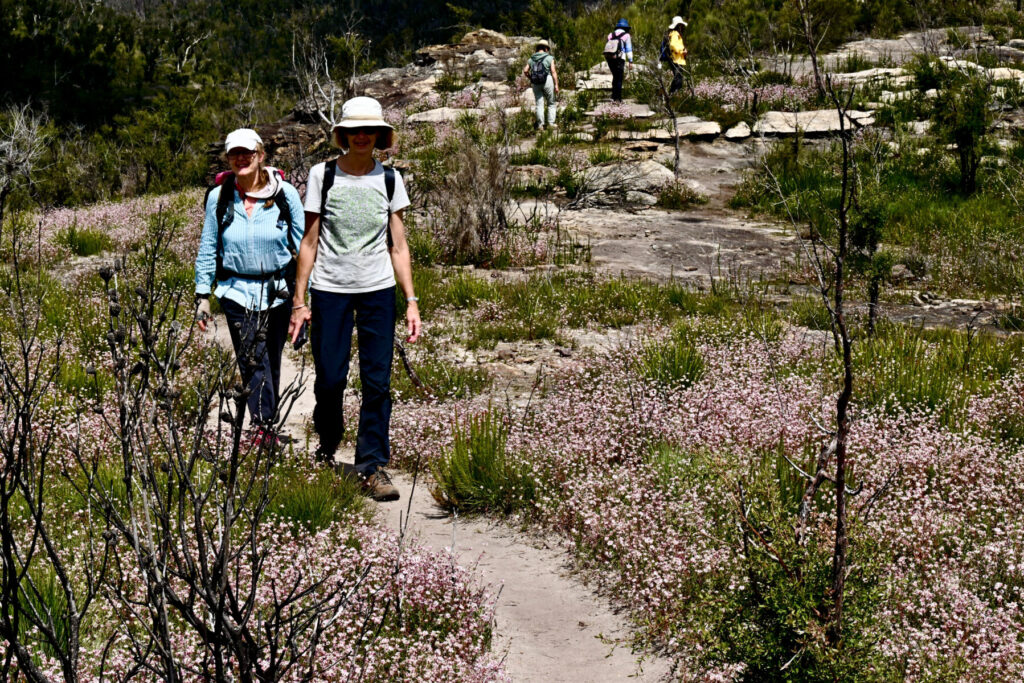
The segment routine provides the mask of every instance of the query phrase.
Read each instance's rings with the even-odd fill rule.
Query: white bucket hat
[[[379,149],[386,149],[392,146],[393,127],[383,119],[383,112],[380,103],[372,97],[360,96],[347,100],[342,107],[342,119],[334,125],[332,131],[337,144],[342,141],[338,133],[340,129],[371,127],[384,129],[379,136],[375,146]]]
[[[673,30],[677,25],[682,24],[684,27],[688,26],[688,22],[684,21],[681,16],[676,16],[672,19],[668,28]]]
[[[239,148],[251,151],[256,151],[263,142],[261,138],[254,130],[247,128],[235,129],[225,138],[225,154],[233,149]]]

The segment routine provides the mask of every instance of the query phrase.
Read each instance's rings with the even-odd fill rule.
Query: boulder
[[[948,68],[962,72],[973,71],[980,73],[984,73],[987,69],[973,61],[958,59],[952,56],[944,55],[939,57],[939,60],[943,62]]]
[[[713,140],[721,134],[721,126],[717,122],[711,121],[698,121],[696,122],[680,124],[677,121],[677,129],[679,137],[694,140]]]
[[[643,140],[641,141],[636,141],[625,144],[624,148],[628,151],[639,152],[656,152],[661,146],[659,142]]]
[[[576,85],[577,90],[610,90],[612,87],[612,74],[592,74],[591,76],[577,78]]]
[[[721,126],[717,122],[697,120],[680,123],[681,119],[677,119],[678,138],[693,141],[709,141],[718,137],[721,133]],[[646,137],[652,140],[665,143],[674,141],[670,123],[666,123],[661,127],[647,132]],[[684,118],[697,118],[695,117],[680,117]]]
[[[645,206],[653,206],[657,204],[658,198],[651,194],[645,192],[635,191],[627,191],[625,197],[626,202],[632,204],[637,204]]]
[[[998,46],[988,50],[989,53],[994,55],[1000,62],[1024,62],[1024,49],[1007,46]]]
[[[924,136],[930,129],[932,124],[931,121],[913,121],[907,123],[907,129],[913,136]]]
[[[879,93],[879,101],[884,104],[891,104],[900,101],[912,98],[914,93],[911,91],[904,91],[894,92],[886,90]]]
[[[902,68],[873,68],[856,72],[844,73],[836,73],[830,74],[834,84],[838,85],[847,86],[854,85],[858,86],[880,82],[886,82],[899,77],[907,75]]]
[[[991,79],[996,81],[1005,80],[1015,81],[1019,82],[1024,81],[1024,71],[1018,69],[1003,67],[993,68],[988,70],[988,75]]]
[[[673,172],[658,162],[647,160],[636,162],[618,162],[586,169],[583,174],[583,184],[589,191],[622,193],[633,191],[655,194],[663,187],[676,181]]]
[[[1007,46],[1014,49],[1024,50],[1024,39],[1012,39],[1007,42]]]
[[[906,265],[898,262],[897,264],[893,265],[890,272],[890,279],[895,283],[905,283],[914,279],[914,275]]]
[[[740,122],[725,132],[725,138],[728,140],[742,140],[750,137],[752,133],[749,125],[745,122]]]
[[[825,136],[840,132],[840,122],[837,110],[832,109],[798,112],[788,112],[770,111],[763,114],[754,125],[753,132],[760,135],[771,136],[792,136],[800,133],[806,136]],[[846,128],[859,128],[875,124],[874,112],[850,110],[847,114]]]
[[[515,45],[513,40],[499,32],[488,29],[480,29],[467,33],[463,38],[461,43],[469,46],[502,47],[511,47]]]
[[[463,108],[441,107],[410,115],[407,119],[408,122],[414,124],[435,124],[445,122],[454,122],[464,115],[479,116],[483,114],[485,110],[478,108]]]
[[[512,185],[517,187],[544,186],[558,174],[557,170],[553,168],[541,165],[529,165],[511,166],[509,169]]]
[[[707,188],[697,180],[690,178],[685,178],[680,181],[682,185],[693,191],[697,195],[706,199],[711,194]]]
[[[631,102],[624,102],[616,108],[617,112],[629,118],[640,119],[652,118],[656,113],[646,104],[639,104]],[[603,112],[598,108],[585,113],[586,116],[591,117],[600,116]]]

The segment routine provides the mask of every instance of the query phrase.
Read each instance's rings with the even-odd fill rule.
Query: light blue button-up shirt
[[[246,212],[240,193],[236,191],[233,207],[233,219],[223,233],[223,264],[226,269],[240,273],[251,274],[273,272],[287,265],[291,257],[288,247],[285,218],[276,204],[268,209],[264,205],[266,200],[257,200],[251,218]],[[286,282],[282,279],[275,280],[272,287],[269,280],[263,281],[232,277],[218,283],[212,293],[219,298],[227,298],[251,310],[263,310],[286,303]],[[217,223],[216,207],[221,187],[216,187],[210,192],[206,202],[204,223],[195,268],[196,294],[210,295],[216,276]],[[288,183],[281,182],[291,214],[294,245],[297,250],[303,235],[305,222],[303,207],[296,189]],[[276,290],[280,295],[273,301],[269,300],[270,289]]]

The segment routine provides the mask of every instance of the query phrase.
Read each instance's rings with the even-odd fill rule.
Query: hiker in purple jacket
[[[623,17],[617,23],[613,31],[608,34],[604,54],[613,78],[611,100],[618,102],[622,102],[622,88],[627,62],[632,68],[633,60],[633,54],[629,22]]]

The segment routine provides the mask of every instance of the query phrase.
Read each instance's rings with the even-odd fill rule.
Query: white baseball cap
[[[256,151],[259,145],[264,144],[261,138],[254,130],[247,128],[241,128],[235,130],[228,134],[225,141],[225,152],[238,148],[244,149],[250,151]]]

